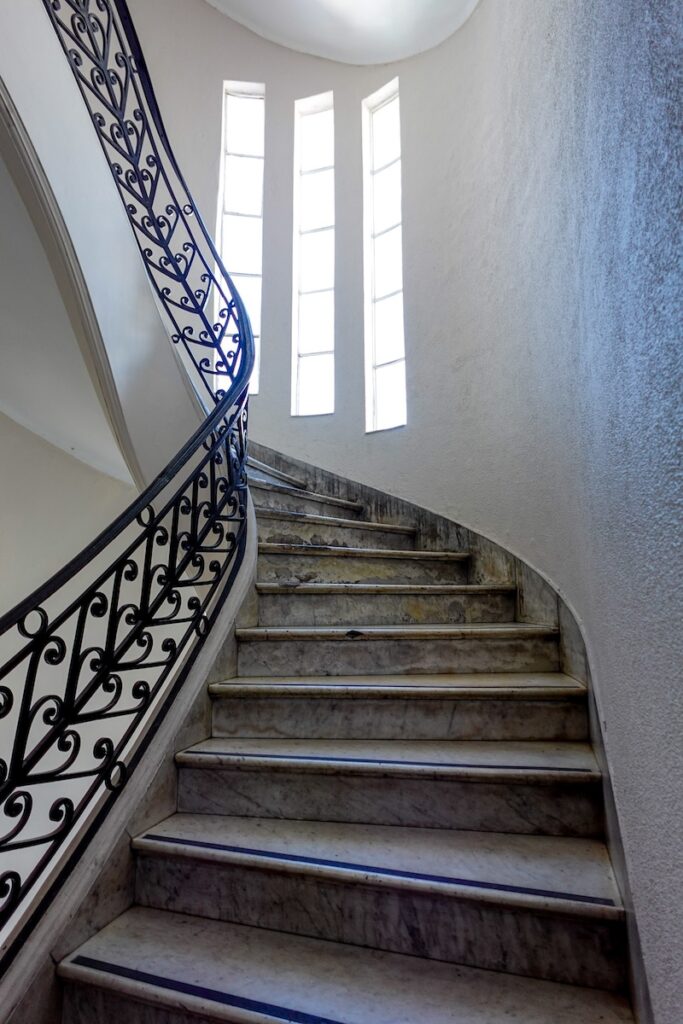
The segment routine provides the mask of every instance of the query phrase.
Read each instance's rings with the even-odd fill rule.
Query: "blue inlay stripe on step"
[[[564,772],[592,773],[595,769],[584,767],[492,764],[457,762],[407,761],[398,759],[364,758],[331,755],[305,755],[262,753],[249,753],[237,751],[193,750],[187,752],[193,755],[238,757],[246,759],[260,759],[311,762],[335,762],[340,763],[402,765],[409,767],[485,769],[513,771]]]
[[[343,1024],[338,1020],[298,1011],[201,986],[111,963],[79,954],[70,960],[74,965],[82,966],[131,980],[153,985],[159,988],[201,998],[216,1003],[270,1016],[271,1018],[293,1024]]]
[[[437,875],[313,857],[289,853],[237,846],[201,840],[188,839],[147,832],[142,838],[159,842],[261,857],[283,862],[361,871],[389,877],[458,885],[480,889],[574,901],[594,905],[614,907],[615,903],[612,899],[530,887],[460,878],[455,876]]]

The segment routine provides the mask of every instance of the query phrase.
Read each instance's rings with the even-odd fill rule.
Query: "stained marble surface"
[[[608,993],[456,966],[179,915],[134,908],[84,945],[76,954],[171,980],[178,986],[205,986],[215,994],[164,989],[160,984],[125,978],[73,964],[73,956],[59,968],[64,979],[97,983],[113,993],[145,999],[149,1004],[167,1007],[175,1017],[159,1018],[129,1006],[118,1005],[119,1018],[131,1023],[182,1024],[191,1012],[215,1021],[286,1021],[285,1008],[316,1015],[341,1024],[413,1024],[420,1019],[435,1024],[578,1024],[624,1024],[633,1020],[625,999]],[[78,998],[69,995],[67,1024],[84,1024],[93,1020],[113,1021],[101,996]],[[215,993],[243,997],[281,1008],[277,1013],[261,1009],[260,1016],[243,1012],[217,1001]]]
[[[618,989],[624,985],[624,923],[599,916],[554,913],[532,907],[513,907],[501,902],[465,899],[462,892],[434,892],[414,884],[378,884],[377,877],[327,872],[285,870],[272,863],[266,866],[246,857],[232,864],[157,856],[139,857],[137,902],[147,906],[422,957],[601,988]]]
[[[425,590],[409,592],[394,591],[388,586],[378,588],[376,592],[355,593],[342,588],[317,590],[315,585],[302,584],[300,588],[287,587],[280,593],[272,584],[259,585],[259,625],[335,626],[343,622],[346,626],[469,623],[479,622],[504,623],[512,620],[514,613],[515,598],[513,591],[493,588],[475,587],[449,592],[434,588],[436,592]]]
[[[269,694],[287,693],[292,689],[354,697],[360,692],[375,696],[387,695],[398,689],[406,698],[417,692],[422,695],[443,696],[449,692],[486,699],[491,696],[512,698],[531,695],[546,699],[567,694],[586,700],[586,687],[573,678],[558,672],[546,673],[502,673],[425,673],[417,675],[363,675],[328,677],[323,676],[255,677],[238,677],[225,680],[225,692],[238,692],[245,695],[261,690]],[[218,681],[210,686],[211,693],[221,695],[224,686]]]
[[[506,669],[519,672],[548,672],[559,668],[557,642],[553,636],[490,636],[470,625],[470,635],[425,636],[420,638],[364,637],[350,640],[339,637],[260,637],[254,634],[240,639],[238,646],[238,673],[242,675],[339,674],[366,674],[373,670],[379,673],[455,672],[500,672]]]
[[[197,768],[182,766],[179,775],[179,811],[264,817],[329,820],[436,828],[456,828],[515,833],[597,837],[603,833],[603,813],[598,784],[511,784],[510,780],[474,783],[457,778],[407,777],[389,773],[364,775],[338,771],[333,774],[295,772],[288,769],[254,768],[247,770],[209,766]]]
[[[350,762],[358,763],[363,770],[382,770],[384,765],[394,768],[419,769],[423,767],[429,772],[433,769],[487,769],[494,773],[502,773],[505,778],[525,777],[529,769],[541,782],[569,776],[573,779],[599,779],[599,770],[590,745],[586,743],[442,741],[363,740],[359,739],[325,740],[240,739],[226,742],[222,737],[211,737],[178,754],[177,759],[181,763],[211,763],[211,758],[220,758],[225,755],[237,760],[241,754],[257,758],[297,759],[302,761],[317,762],[340,763],[345,770],[350,770]]]
[[[465,554],[446,556],[436,556],[431,552],[400,552],[400,557],[392,557],[391,552],[374,552],[355,549],[342,550],[331,548],[307,551],[304,547],[294,548],[285,545],[259,544],[257,574],[259,581],[295,581],[399,583],[466,582],[469,557]]]
[[[258,517],[258,536],[260,541],[269,543],[313,545],[331,545],[354,548],[358,547],[381,548],[396,550],[409,550],[414,548],[415,536],[413,531],[385,529],[378,529],[375,524],[364,524],[360,522],[354,522],[350,525],[335,521],[331,516],[327,522],[321,517],[315,516],[311,519],[278,517]]]
[[[335,516],[353,517],[360,516],[364,508],[359,504],[306,491],[296,491],[292,488],[286,488],[262,486],[258,483],[250,482],[250,487],[257,511],[263,508],[287,509],[314,514],[327,514]]]
[[[439,891],[458,890],[473,898],[555,910],[564,902],[571,901],[572,896],[589,897],[613,905],[608,909],[580,903],[577,913],[620,917],[620,901],[607,851],[602,842],[584,839],[366,825],[186,814],[177,813],[140,833],[134,840],[134,849],[157,850],[167,836],[179,842],[166,846],[167,855],[234,860],[236,854],[219,848],[235,847],[328,862],[352,871],[349,865],[362,865],[361,876],[367,876],[373,865],[412,876],[425,875],[453,879],[452,885],[423,883]],[[458,885],[457,879],[468,879],[474,887],[468,889]],[[181,845],[183,841],[205,844],[205,848]],[[506,892],[504,887],[523,889],[527,893]],[[477,882],[495,888],[476,890]],[[306,864],[298,863],[296,870],[307,870]],[[313,862],[309,869],[318,870]]]
[[[585,740],[587,736],[587,720],[585,706],[576,701],[519,699],[481,700],[455,697],[445,698],[407,699],[398,692],[392,701],[387,695],[380,699],[356,694],[354,699],[339,699],[334,695],[307,696],[301,692],[288,695],[250,695],[243,692],[233,697],[226,695],[213,703],[213,735],[239,737],[417,739],[434,740],[462,739],[505,740]]]

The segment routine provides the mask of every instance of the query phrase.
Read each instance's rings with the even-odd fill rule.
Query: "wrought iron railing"
[[[246,537],[246,458],[247,388],[255,355],[249,319],[195,206],[171,150],[125,0],[42,0],[78,83],[124,205],[161,311],[195,386],[212,412],[197,432],[141,497],[83,552],[0,621],[0,932],[2,967],[6,967],[117,798],[179,690],[221,608],[242,561]]]

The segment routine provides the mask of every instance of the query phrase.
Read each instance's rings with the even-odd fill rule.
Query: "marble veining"
[[[292,479],[269,479],[268,466],[258,466],[258,577],[226,654],[213,670],[211,737],[177,753],[178,811],[155,824],[146,816],[133,843],[136,906],[91,937],[59,966],[65,985],[64,1023],[191,1024],[198,1019],[246,1024],[556,1024],[633,1024],[627,1001],[624,912],[604,844],[601,774],[588,741],[586,686],[560,672],[561,664],[574,672],[576,637],[564,638],[564,617],[551,588],[495,545],[459,528],[432,535],[421,518],[409,520],[388,503],[390,524],[364,520],[361,504],[300,489]]]

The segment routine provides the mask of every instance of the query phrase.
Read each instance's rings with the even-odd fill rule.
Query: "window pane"
[[[239,275],[232,275],[232,279],[238,292],[244,303],[249,317],[254,335],[261,335],[261,301],[262,281],[261,277],[246,277]]]
[[[298,361],[298,393],[297,414],[302,415],[312,415],[334,412],[334,358],[332,354],[300,357]]]
[[[264,124],[265,102],[263,97],[247,97],[228,94],[226,105],[226,152],[237,153],[262,157],[264,153]]]
[[[300,176],[300,197],[299,218],[301,231],[333,225],[335,216],[334,201],[334,171],[330,170]]]
[[[301,236],[299,252],[300,265],[299,272],[299,287],[301,292],[334,288],[334,230],[330,229],[325,231]]]
[[[407,421],[406,410],[406,396],[405,361],[380,367],[375,370],[376,414],[375,430],[386,429],[396,426],[404,425]]]
[[[375,275],[374,292],[376,299],[402,288],[402,234],[400,226],[374,239],[374,271]]]
[[[262,223],[260,219],[248,218],[238,216],[224,215],[223,220],[222,247],[223,260],[229,272],[254,273],[261,274],[262,244]]]
[[[299,296],[298,353],[331,352],[334,347],[334,295],[332,291]]]
[[[334,115],[333,110],[329,109],[318,113],[301,115],[299,123],[300,169],[304,171],[334,165]]]
[[[263,182],[263,160],[259,158],[249,158],[225,156],[224,205],[225,212],[262,215]]]
[[[403,293],[399,293],[386,299],[374,303],[374,318],[375,346],[374,359],[375,365],[404,357]]]
[[[381,171],[374,176],[374,233],[380,232],[401,222],[401,162],[399,161]]]
[[[396,97],[372,113],[373,168],[378,168],[399,157],[401,153],[400,140],[400,120],[398,95]]]

